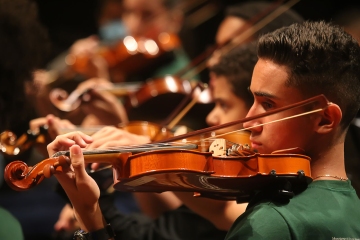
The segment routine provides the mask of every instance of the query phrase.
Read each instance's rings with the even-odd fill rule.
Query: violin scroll
[[[41,126],[39,132],[36,133],[29,130],[18,138],[13,132],[9,131],[5,131],[0,134],[0,148],[2,152],[6,157],[10,157],[17,156],[21,154],[27,150],[35,143],[45,143],[45,136],[47,133],[47,126]]]
[[[70,159],[65,156],[61,156],[57,158],[50,158],[43,161],[39,163],[32,167],[30,167],[25,163],[21,161],[13,161],[7,165],[4,171],[4,178],[8,185],[13,189],[17,191],[24,191],[29,189],[34,186],[39,184],[44,178],[48,178],[57,172],[61,172],[63,167],[70,165]]]
[[[76,91],[72,92],[69,96],[68,93],[64,90],[59,88],[55,88],[51,90],[49,94],[49,98],[51,102],[55,107],[64,112],[69,112],[74,110],[78,108],[81,104],[81,97],[82,97],[84,93],[80,93]]]

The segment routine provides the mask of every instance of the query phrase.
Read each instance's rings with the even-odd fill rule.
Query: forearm
[[[233,223],[237,218],[239,216],[245,211],[247,204],[238,204],[234,201],[230,201],[216,200],[207,198],[197,197],[193,197],[193,193],[181,192],[175,192],[175,195],[189,208],[193,211],[214,224],[218,229],[225,230],[229,230]]]
[[[113,228],[116,235],[115,239],[128,240],[169,240],[196,239],[217,240],[224,239],[226,232],[216,229],[213,224],[193,212],[184,206],[174,210],[166,212],[155,220],[148,217],[143,214],[131,214],[125,215],[120,213],[116,208],[112,202],[111,196],[106,196],[105,198],[101,197],[100,200],[100,205],[107,222],[110,223]]]
[[[77,207],[73,205],[75,216],[80,225],[80,228],[85,231],[90,232],[98,230],[103,228],[107,225],[101,211],[99,204],[97,204],[94,209],[90,209],[81,207]]]
[[[163,213],[167,211],[176,209],[182,205],[182,203],[172,192],[154,193],[135,192],[134,195],[137,201],[137,202],[140,207],[142,212],[148,216],[154,219],[158,217]]]

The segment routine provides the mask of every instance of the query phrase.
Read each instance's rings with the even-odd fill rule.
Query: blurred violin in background
[[[7,160],[11,160],[15,158],[19,158],[23,154],[29,150],[35,143],[47,144],[46,138],[47,130],[47,126],[40,127],[38,132],[34,132],[30,130],[18,137],[13,132],[9,131],[5,131],[0,134],[0,148],[2,153]]]
[[[125,82],[127,76],[136,72],[141,71],[144,69],[154,68],[158,63],[156,59],[162,55],[180,46],[180,39],[174,34],[164,32],[161,33],[154,39],[143,37],[139,37],[127,36],[118,42],[106,45],[100,45],[94,54],[105,60],[109,69],[110,75],[111,82]],[[89,67],[91,64],[91,58],[93,56],[86,53],[81,53],[79,54],[70,54],[66,56],[65,63],[75,72],[88,76]]]
[[[139,82],[132,82],[128,83],[124,82],[125,83],[115,83],[110,86],[96,87],[94,82],[94,86],[80,89],[78,88],[73,91],[69,94],[64,89],[56,88],[52,89],[49,94],[49,98],[51,103],[58,109],[64,112],[70,112],[75,110],[80,107],[82,101],[86,101],[87,95],[86,95],[91,89],[95,88],[99,91],[105,91],[110,93],[119,98],[125,97],[132,93],[136,92],[142,87],[143,83]]]
[[[16,158],[20,158],[24,154],[26,153],[36,144],[45,148],[48,143],[53,140],[48,136],[48,128],[45,124],[39,127],[39,131],[34,132],[34,131],[29,130],[25,133],[21,134],[19,137],[11,131],[3,131],[0,135],[0,148],[1,152],[7,160],[12,160]],[[61,135],[73,131],[80,131],[86,134],[91,135],[103,128],[105,126],[95,126],[93,127],[88,127],[84,128],[80,127],[77,127],[73,129],[59,129]]]

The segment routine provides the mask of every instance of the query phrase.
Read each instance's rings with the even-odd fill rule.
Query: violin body
[[[154,158],[150,168],[143,171],[136,168],[129,177],[123,178],[119,175],[114,175],[115,189],[121,191],[159,192],[168,191],[178,191],[197,192],[196,196],[201,196],[219,199],[247,201],[251,197],[258,191],[274,186],[290,183],[294,186],[304,186],[311,182],[310,158],[304,155],[296,154],[269,154],[263,155],[256,153],[251,155],[236,157],[232,156],[226,157],[212,157],[203,162],[202,168],[189,168],[184,163],[180,163],[175,169],[158,169],[158,160]],[[130,166],[136,165],[131,161],[137,161],[137,156],[135,155],[128,159]]]
[[[173,123],[174,119],[178,120],[170,129],[175,125],[185,125],[192,129],[199,129],[207,126],[204,118],[199,119],[199,116],[205,116],[211,111],[213,104],[205,97],[199,97],[198,88],[199,83],[194,82],[171,75],[166,75],[166,76],[152,79],[148,79],[138,91],[129,93],[128,95],[124,97],[124,106],[128,115],[129,119],[148,121],[159,124],[164,126]],[[187,111],[182,115],[185,109]]]
[[[126,99],[124,104],[127,110],[138,107],[153,98],[163,94],[172,93],[177,93],[183,96],[191,93],[192,87],[191,83],[187,80],[183,80],[178,77],[168,75],[162,78],[153,79],[146,81],[142,87],[138,91],[130,93]]]
[[[163,32],[153,39],[142,37],[127,36],[122,40],[112,44],[100,46],[97,52],[97,55],[103,58],[106,62],[109,68],[110,74],[113,82],[124,82],[127,76],[143,69],[147,69],[157,63],[156,59],[160,57],[165,53],[169,52],[180,46],[180,40],[178,36],[174,34]],[[73,70],[86,76],[91,60],[89,55],[69,55],[66,60],[66,62]]]

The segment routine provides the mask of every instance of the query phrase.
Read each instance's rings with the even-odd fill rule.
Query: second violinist
[[[101,30],[107,29],[107,26],[115,22],[122,23],[117,25],[125,30],[125,35],[112,45],[123,43],[122,38],[126,36],[134,37],[134,39],[146,39],[157,42],[161,39],[164,42],[168,41],[170,46],[166,47],[160,54],[149,58],[148,63],[136,66],[142,62],[139,60],[131,63],[135,71],[129,72],[125,72],[121,66],[127,66],[126,59],[115,66],[110,67],[106,60],[99,54],[105,46],[101,42],[101,38],[91,36],[87,38],[78,40],[70,47],[65,59],[72,58],[68,56],[84,56],[88,59],[87,63],[83,66],[83,73],[77,73],[70,63],[64,70],[65,75],[65,79],[61,79],[61,72],[59,80],[52,83],[39,94],[40,103],[38,109],[41,117],[51,114],[68,119],[76,124],[80,125],[84,118],[88,118],[88,111],[84,114],[81,109],[75,113],[69,113],[61,111],[48,100],[50,91],[54,87],[58,87],[65,90],[70,94],[75,88],[81,92],[82,87],[76,88],[80,81],[86,81],[90,78],[94,78],[87,85],[89,89],[96,88],[96,85],[103,86],[101,81],[105,80],[110,82],[105,88],[112,88],[112,82],[143,83],[149,79],[163,78],[167,74],[173,75],[191,62],[183,49],[177,35],[182,27],[183,21],[183,12],[180,7],[180,0],[156,0],[152,1],[138,0],[126,0],[122,1],[116,0],[108,0],[104,2],[104,9],[109,4],[115,4],[120,5],[119,9],[121,18],[109,16],[101,18]],[[162,113],[170,112],[176,105],[167,106],[166,104],[175,101],[179,101],[179,97],[183,97],[182,91],[179,96],[172,97],[159,103],[164,107]],[[155,116],[142,116],[147,109],[143,108],[129,113],[129,118],[137,120],[144,119],[149,119]],[[58,62],[64,63],[64,54],[55,60],[53,66]],[[132,54],[126,51],[115,53],[121,55],[122,59],[124,54],[132,58]],[[90,99],[100,100],[98,96],[93,96],[89,93]],[[99,83],[95,79],[100,79]],[[154,104],[150,104],[152,108]]]
[[[107,0],[103,2],[102,13],[99,18],[99,37],[93,36],[76,41],[70,48],[65,60],[69,68],[76,72],[77,68],[72,68],[76,63],[76,57],[88,59],[77,74],[82,74],[84,79],[96,77],[105,78],[113,82],[136,81],[144,81],[149,78],[162,77],[166,74],[173,74],[187,65],[189,60],[185,53],[182,49],[180,41],[177,36],[182,27],[183,19],[183,13],[180,7],[180,1],[176,0],[159,0],[151,1],[137,0],[133,1],[129,0]],[[151,60],[143,64],[139,60],[133,63],[134,66],[128,66],[127,69],[137,69],[132,72],[126,72],[126,68],[119,71],[115,70],[114,75],[109,71],[111,67],[117,65],[121,68],[121,64],[125,66],[127,58],[131,58],[137,52],[142,52],[147,55],[149,43],[145,44],[144,49],[136,49],[136,46],[140,48],[141,40],[151,40],[156,43],[153,47],[157,44],[161,54],[154,53],[153,56],[149,56]],[[114,50],[114,58],[111,62],[103,52],[110,49]],[[125,44],[128,51],[116,50],[118,44]],[[117,32],[121,32],[117,36],[110,39],[108,35],[112,32],[113,36]],[[124,38],[128,36],[132,38],[134,46],[130,46],[132,42],[129,38]],[[112,62],[116,62],[116,58],[120,64],[114,64]],[[112,11],[105,11],[111,7]],[[118,11],[116,15],[113,14],[114,11]]]

